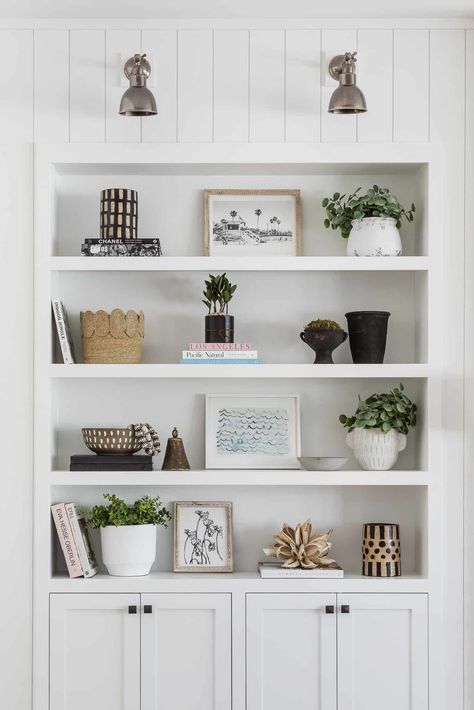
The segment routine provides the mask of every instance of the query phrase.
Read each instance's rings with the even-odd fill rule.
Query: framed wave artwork
[[[298,395],[257,395],[214,394],[206,396],[206,468],[213,469],[294,469],[301,468],[297,458],[300,454],[300,405]]]

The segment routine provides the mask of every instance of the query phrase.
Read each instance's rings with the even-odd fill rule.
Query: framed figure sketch
[[[257,395],[214,394],[206,396],[206,468],[213,469],[296,469],[300,467],[298,460],[300,453],[300,408],[298,395]]]
[[[232,572],[233,568],[232,545],[232,503],[216,501],[205,502],[185,501],[177,501],[174,505],[174,572]]]
[[[204,190],[205,240],[205,254],[212,256],[222,255],[231,256],[299,256],[301,252],[301,214],[300,191],[296,189],[241,190],[237,189]]]

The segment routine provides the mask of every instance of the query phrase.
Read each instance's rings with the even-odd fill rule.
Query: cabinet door
[[[409,594],[338,594],[338,710],[428,710],[428,654],[427,595]]]
[[[52,594],[50,600],[50,710],[139,710],[140,706],[140,595],[120,594],[89,594]]]
[[[336,597],[332,594],[247,594],[247,710],[286,710],[293,708],[300,710],[336,710],[336,614],[327,612],[335,609]]]
[[[231,598],[229,594],[184,594],[160,594],[142,595],[142,652],[141,657],[142,679],[142,701],[141,710],[230,710],[231,704]]]

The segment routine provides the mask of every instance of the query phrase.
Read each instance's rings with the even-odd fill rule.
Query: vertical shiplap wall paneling
[[[359,142],[391,142],[393,138],[393,29],[360,29],[358,32],[357,81],[364,93],[367,102],[368,112],[357,116],[357,136]]]
[[[213,30],[179,30],[178,35],[178,142],[212,142],[213,138]]]
[[[472,672],[474,665],[474,613],[472,601],[474,597],[474,408],[471,404],[474,400],[474,310],[472,306],[474,302],[474,202],[472,198],[474,191],[474,123],[472,119],[474,111],[474,82],[467,80],[466,85],[466,144],[465,148],[466,160],[465,200],[466,208],[465,243],[465,275],[466,279],[465,300],[465,424],[464,515],[464,680],[464,710],[474,710],[474,676]],[[468,73],[474,65],[474,30],[467,30],[466,35],[466,68]]]
[[[151,116],[142,121],[142,142],[175,142],[177,138],[177,30],[142,30],[142,52],[151,55],[152,72],[148,84],[155,96],[157,103],[158,115]]]
[[[141,51],[141,31],[136,29],[106,30],[106,142],[141,142],[141,118],[120,116],[118,112],[121,98],[128,85],[123,86],[121,82],[123,74],[123,65],[128,58]]]
[[[443,321],[446,325],[444,355],[443,399],[444,469],[446,473],[444,489],[445,533],[442,554],[454,571],[454,583],[445,585],[445,632],[448,638],[443,640],[449,650],[446,654],[445,676],[448,682],[449,694],[442,707],[462,708],[463,702],[463,669],[462,646],[463,631],[462,586],[458,576],[461,572],[463,561],[463,431],[464,423],[462,406],[464,391],[464,284],[461,276],[464,272],[464,223],[465,99],[465,30],[430,30],[430,140],[442,148],[444,181],[443,265],[445,277]]]
[[[34,130],[35,142],[52,142],[61,143],[69,141],[69,30],[35,30],[34,39],[34,115],[35,121]]]
[[[0,588],[0,607],[3,611],[0,638],[0,695],[3,705],[24,710],[31,708],[31,682],[32,528],[31,524],[32,502],[32,411],[33,407],[32,366],[33,351],[32,286],[32,221],[33,199],[32,179],[33,159],[33,32],[29,30],[0,30],[0,89],[3,99],[0,114],[0,192],[2,196],[2,229],[3,248],[0,253],[0,298],[4,307],[2,313],[3,336],[0,353],[0,425],[3,431],[8,431],[8,445],[3,449],[1,474],[3,503],[0,518],[0,536],[5,542],[0,549],[0,567],[3,572]],[[12,426],[12,422],[20,422],[21,426]],[[12,541],[22,541],[20,546]]]
[[[430,60],[429,37],[429,30],[421,29],[395,29],[394,34],[394,142],[422,142],[429,141]],[[439,87],[435,84],[435,90],[439,92]]]
[[[214,30],[214,142],[248,142],[249,138],[249,32],[245,30]]]
[[[285,83],[286,89],[285,101],[286,119],[286,142],[319,142],[321,135],[321,30],[287,30],[286,35],[285,69],[286,73]]]
[[[86,30],[71,29],[70,34],[70,142],[105,142],[105,101],[106,95],[105,30],[96,29]]]
[[[323,84],[322,89],[322,142],[353,142],[357,141],[356,122],[356,115],[335,115],[328,113],[328,106],[331,95],[338,84],[330,76],[328,72],[328,65],[333,56],[355,51],[357,50],[357,31],[350,29],[323,29],[322,34],[322,63],[323,61],[321,80]]]
[[[250,142],[285,142],[285,34],[284,30],[251,30],[250,35]]]

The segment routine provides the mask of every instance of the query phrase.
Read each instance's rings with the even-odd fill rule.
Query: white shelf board
[[[215,364],[94,364],[90,365],[82,364],[68,365],[51,363],[49,371],[52,378],[143,378],[178,379],[201,378],[205,379],[224,378],[266,378],[285,379],[394,378],[426,378],[429,374],[429,365],[422,363],[403,363],[399,364],[337,364],[331,365],[291,364],[227,365]]]
[[[194,486],[358,486],[428,486],[432,479],[429,472],[400,470],[380,471],[347,470],[331,471],[276,470],[195,470],[191,471],[161,471],[141,472],[119,471],[115,472],[107,471],[86,472],[52,471],[49,478],[51,485],[60,486]]]
[[[168,272],[191,271],[246,271],[250,272],[271,271],[400,271],[429,271],[430,257],[420,256],[394,257],[356,257],[334,256],[270,257],[254,257],[250,258],[236,257],[207,257],[203,256],[173,257],[66,257],[49,257],[48,263],[50,271],[163,271]]]
[[[216,573],[192,573],[154,572],[144,577],[113,577],[106,574],[99,574],[89,579],[80,578],[70,579],[65,576],[55,576],[49,580],[49,591],[58,593],[69,592],[98,592],[149,593],[163,591],[175,592],[234,591],[257,592],[273,591],[280,592],[302,591],[311,592],[323,591],[343,592],[429,592],[430,582],[428,578],[415,573],[389,579],[364,577],[356,574],[346,574],[343,579],[261,579],[258,572]]]

